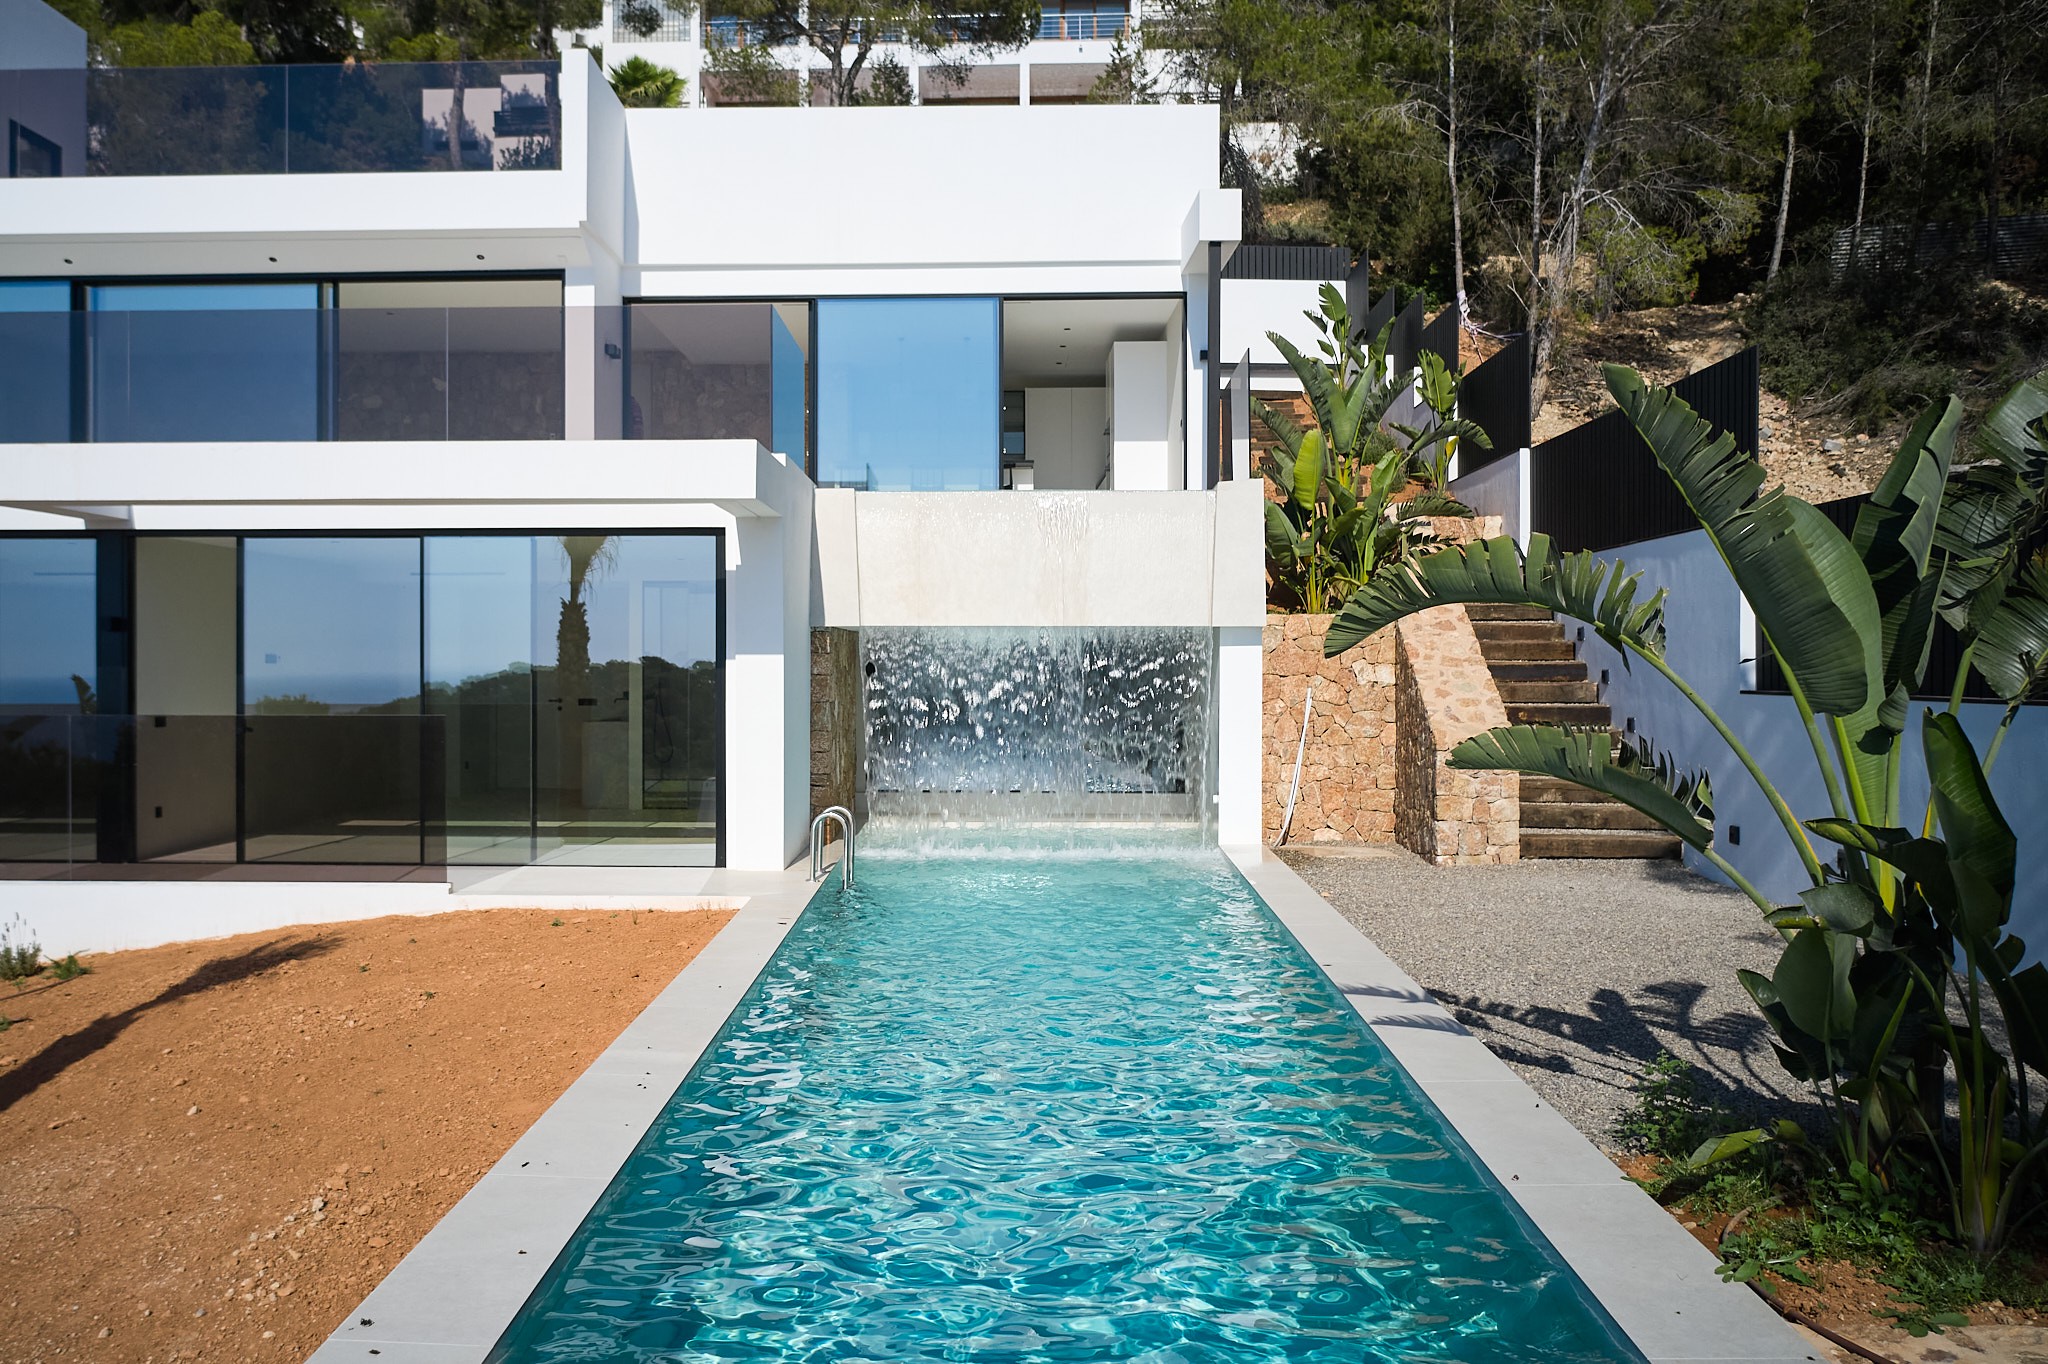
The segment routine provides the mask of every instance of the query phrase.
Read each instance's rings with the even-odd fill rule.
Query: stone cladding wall
[[[1313,678],[1314,692],[1289,843],[1399,844],[1440,865],[1517,861],[1519,854],[1519,779],[1515,774],[1462,772],[1447,767],[1448,752],[1464,738],[1506,722],[1505,711],[1463,607],[1445,607],[1426,612],[1370,637],[1338,658],[1324,659],[1321,647],[1331,616],[1270,615],[1264,631],[1263,828],[1268,844],[1280,833],[1302,733],[1304,694]]]
[[[1413,615],[1398,626],[1396,721],[1396,839],[1403,846],[1437,865],[1515,862],[1519,857],[1519,777],[1516,773],[1459,771],[1448,766],[1449,751],[1467,737],[1507,723],[1506,713],[1463,606],[1445,606]]]
[[[859,631],[841,628],[820,628],[811,631],[810,806],[812,816],[836,804],[853,810],[858,783],[863,726]],[[827,839],[837,838],[836,825],[828,826]]]
[[[1337,842],[1392,843],[1395,835],[1394,688],[1395,632],[1383,631],[1335,660],[1323,658],[1323,639],[1332,618],[1328,615],[1271,615],[1264,629],[1265,677],[1264,681],[1263,826],[1267,843],[1279,836],[1302,732],[1304,694],[1314,679],[1313,705],[1299,793],[1289,835],[1290,842]]]

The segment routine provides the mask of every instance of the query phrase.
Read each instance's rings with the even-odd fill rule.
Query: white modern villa
[[[1076,794],[1161,798],[1229,843],[1258,842],[1260,637],[1264,616],[1259,486],[1247,476],[1242,363],[1267,326],[1297,327],[1316,280],[1222,279],[1238,234],[1237,192],[1220,188],[1213,106],[623,110],[586,52],[549,64],[88,70],[82,34],[33,0],[5,0],[0,105],[9,145],[0,211],[0,866],[17,906],[145,906],[261,881],[318,909],[337,887],[371,908],[531,866],[782,869],[803,852],[821,770],[856,758],[859,701],[819,733],[834,638],[907,627],[1152,628],[1196,632],[1202,697],[1221,720],[1175,771],[1073,773]]]

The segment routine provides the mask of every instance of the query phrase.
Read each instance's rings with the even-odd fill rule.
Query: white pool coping
[[[1269,850],[1226,846],[1224,853],[1627,1336],[1655,1364],[1807,1364],[1820,1359],[1805,1340],[1747,1288],[1720,1280],[1717,1259],[1375,945]]]
[[[805,864],[782,873],[712,876],[704,892],[731,896],[739,905],[732,918],[505,1154],[393,1269],[310,1358],[309,1364],[477,1364],[485,1358],[773,955],[820,885],[809,882]]]
[[[1748,1290],[1719,1280],[1714,1257],[1285,864],[1257,846],[1222,850],[1630,1339],[1655,1364],[1810,1364],[1820,1356]],[[817,889],[798,866],[776,878],[754,878],[735,916],[344,1321],[308,1361],[322,1364],[481,1364],[781,943]]]

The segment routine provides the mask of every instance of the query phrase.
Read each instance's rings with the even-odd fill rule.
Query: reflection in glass
[[[423,858],[420,540],[414,536],[346,538],[248,538],[243,545],[244,858],[248,861],[415,863]]]
[[[564,343],[561,281],[544,279],[343,281],[336,287],[335,338],[335,436],[340,439],[560,439],[564,432]]]
[[[537,860],[581,864],[711,865],[716,854],[718,737],[716,540],[703,536],[561,536],[538,545],[535,599],[535,852]]]
[[[93,857],[98,776],[109,758],[96,692],[97,549],[92,537],[0,539],[0,860],[62,862]]]
[[[800,303],[654,303],[631,304],[631,388],[627,426],[631,436],[659,439],[751,439],[800,463],[804,460],[809,334],[808,305]]]
[[[999,303],[987,298],[829,299],[818,304],[817,483],[880,490],[992,489],[998,486],[1000,398]]]
[[[96,286],[89,291],[92,362],[93,439],[100,441],[313,440],[320,435],[318,286],[313,284]]]
[[[520,864],[531,858],[533,806],[533,617],[535,549],[541,543],[528,536],[427,537],[424,549],[427,713],[438,718],[444,734],[445,856],[450,863]]]
[[[63,442],[71,440],[71,366],[72,344],[71,288],[68,281],[0,281],[0,442]]]
[[[49,139],[90,155],[64,155],[58,168],[65,174],[134,176],[559,169],[560,118],[558,63],[537,61],[452,63],[350,62],[342,65],[122,68],[0,73],[0,97],[9,81],[36,83],[13,102],[35,110]]]

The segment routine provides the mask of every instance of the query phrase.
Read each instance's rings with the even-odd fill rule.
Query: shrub
[[[1710,1115],[1699,1100],[1697,1080],[1692,1067],[1665,1050],[1643,1068],[1633,1085],[1634,1099],[1612,1127],[1612,1138],[1624,1150],[1674,1161],[1685,1161],[1709,1135]]]
[[[8,926],[0,929],[0,980],[18,981],[34,975],[40,969],[41,955],[40,945],[28,932],[20,916],[16,915]]]
[[[69,981],[90,972],[90,968],[82,963],[75,954],[69,954],[65,958],[52,962],[50,968],[52,976],[59,982]]]

